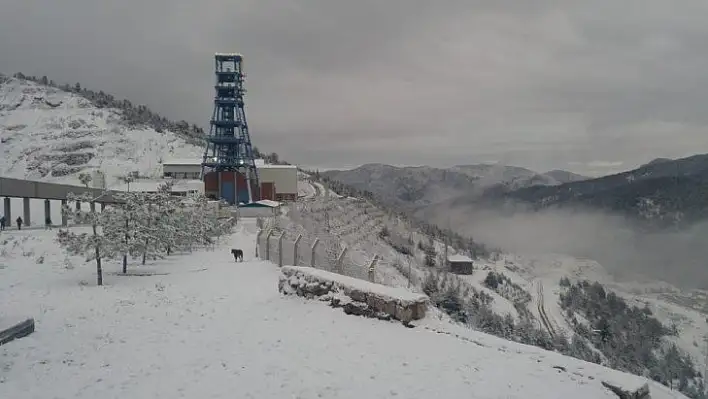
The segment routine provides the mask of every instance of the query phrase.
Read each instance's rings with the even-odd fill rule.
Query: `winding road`
[[[537,308],[540,318],[540,320],[543,326],[548,332],[553,339],[557,334],[554,327],[549,318],[545,309],[544,300],[544,295],[543,284],[541,281],[537,281],[537,298],[536,296],[537,304]]]

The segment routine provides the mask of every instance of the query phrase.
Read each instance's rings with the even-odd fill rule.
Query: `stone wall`
[[[413,320],[423,319],[430,299],[426,295],[411,292],[405,289],[385,286],[346,276],[308,267],[283,266],[279,280],[279,291],[287,295],[296,295],[311,298],[316,298],[334,294],[342,295],[354,302],[363,305],[376,313],[387,315],[394,319],[407,323]]]

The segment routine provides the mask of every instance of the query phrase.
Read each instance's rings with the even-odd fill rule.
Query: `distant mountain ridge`
[[[520,167],[491,164],[459,165],[446,169],[426,166],[410,167],[399,167],[372,162],[351,170],[333,170],[321,172],[322,175],[359,189],[371,192],[390,204],[410,208],[415,208],[443,202],[455,198],[476,198],[482,195],[488,190],[493,189],[505,192],[535,185],[550,186],[587,178],[570,172],[556,171],[542,174]]]
[[[445,169],[424,166],[416,167],[398,167],[382,164],[367,164],[353,170],[321,172],[324,176],[359,189],[370,191],[383,201],[407,211],[412,211],[420,214],[439,213],[446,209],[454,208],[538,210],[552,208],[580,207],[609,211],[645,221],[651,220],[656,226],[685,225],[708,218],[708,153],[678,159],[658,158],[633,170],[597,178],[591,178],[560,170],[538,173],[522,167],[498,165],[460,165]]]
[[[500,200],[519,201],[530,205],[536,209],[556,207],[582,206],[613,211],[646,220],[650,219],[666,223],[692,222],[708,218],[708,154],[702,154],[674,160],[662,158],[652,161],[636,169],[603,177],[567,183],[555,186],[539,186],[527,187],[508,192],[486,193],[486,202],[496,202]]]

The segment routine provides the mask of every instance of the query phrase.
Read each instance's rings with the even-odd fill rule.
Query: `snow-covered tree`
[[[78,177],[79,180],[84,186],[88,188],[90,183],[92,180],[92,178],[90,174],[81,172]]]
[[[185,235],[183,218],[185,209],[185,200],[180,197],[176,197],[171,194],[173,183],[167,182],[159,187],[157,194],[152,196],[152,202],[147,209],[152,210],[154,231],[155,237],[154,236],[155,245],[168,255],[170,255],[175,247],[185,240],[189,240],[189,236]]]
[[[220,221],[218,209],[210,204],[208,199],[203,194],[194,194],[189,197],[186,204],[187,214],[185,220],[185,230],[190,233],[192,240],[190,243],[190,250],[192,244],[213,245],[218,237],[231,232],[233,225],[233,220],[229,218]]]
[[[114,257],[118,249],[115,241],[104,233],[112,230],[115,219],[112,209],[108,208],[102,212],[98,213],[93,210],[87,211],[73,209],[68,206],[64,206],[62,212],[70,220],[77,224],[86,224],[91,226],[91,233],[79,233],[66,229],[59,230],[57,238],[59,245],[72,255],[81,255],[85,257],[87,262],[92,260],[96,262],[97,272],[97,282],[99,286],[103,284],[102,267],[102,260]],[[67,197],[69,204],[76,201],[87,202],[94,202],[95,198],[90,194],[75,195],[70,193]]]
[[[139,251],[139,244],[136,240],[136,232],[142,211],[141,206],[142,202],[139,198],[143,193],[130,192],[114,193],[114,197],[122,203],[112,205],[113,214],[116,219],[112,225],[114,226],[109,233],[116,242],[122,255],[122,270],[124,274],[127,273],[128,256],[135,256]]]

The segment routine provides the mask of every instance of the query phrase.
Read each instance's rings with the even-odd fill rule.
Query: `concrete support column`
[[[49,199],[45,199],[44,202],[44,214],[45,218],[44,219],[46,225],[46,221],[51,219],[51,202]]]
[[[67,206],[67,201],[66,199],[62,199],[61,202],[61,210],[62,208],[61,217],[61,225],[63,226],[67,226],[68,224],[68,219],[66,214],[65,213],[65,209]]]
[[[4,208],[3,215],[5,216],[6,222],[6,226],[12,226],[13,222],[11,212],[11,198],[7,197],[5,197],[3,202]]]
[[[90,211],[93,213],[95,213],[96,209],[95,208],[95,202],[91,202],[90,205]]]
[[[31,198],[23,198],[23,225],[26,226],[30,226],[31,224],[30,200],[30,199]]]
[[[217,193],[217,199],[220,200],[223,198],[222,193],[222,172],[218,171],[217,173],[216,171],[217,177],[218,190]]]

